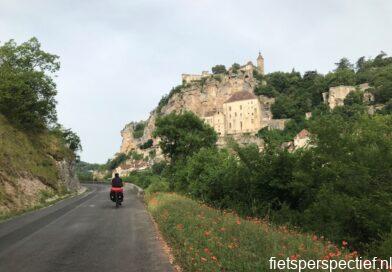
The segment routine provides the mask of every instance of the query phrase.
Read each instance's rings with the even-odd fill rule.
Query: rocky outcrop
[[[57,161],[56,164],[58,169],[59,175],[59,179],[62,185],[69,191],[70,191],[74,192],[79,190],[81,186],[77,176],[75,167],[76,167],[75,161],[61,160],[63,161]]]
[[[254,79],[252,72],[239,72],[226,75],[218,75],[210,76],[204,80],[191,82],[182,87],[180,92],[173,94],[168,100],[167,104],[162,107],[158,113],[157,109],[151,112],[150,116],[146,123],[143,136],[138,139],[133,138],[134,123],[128,123],[121,132],[123,138],[120,152],[127,153],[132,150],[138,149],[138,146],[150,139],[154,141],[153,146],[157,146],[158,140],[153,138],[152,134],[155,129],[155,121],[158,116],[168,114],[172,112],[191,111],[201,117],[207,114],[223,107],[223,103],[231,97],[236,92],[244,91],[253,92],[258,80]],[[150,150],[144,150],[143,153],[148,153]]]
[[[366,103],[370,103],[374,101],[375,99],[374,94],[367,90],[371,89],[371,88],[368,83],[364,83],[357,86],[344,86],[342,85],[334,87],[330,87],[328,92],[326,92],[322,93],[323,98],[324,102],[328,105],[330,109],[333,109],[338,106],[342,106],[344,105],[344,101],[348,94],[352,92],[358,91],[362,93],[363,95],[363,101]]]
[[[134,122],[127,124],[121,132],[122,142],[120,150],[120,153],[127,153],[131,150],[135,149],[139,143],[139,141],[135,139],[133,135],[134,129]]]

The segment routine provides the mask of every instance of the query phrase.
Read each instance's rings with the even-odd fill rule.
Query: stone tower
[[[257,66],[259,73],[264,74],[264,59],[260,52],[259,53],[257,60]]]

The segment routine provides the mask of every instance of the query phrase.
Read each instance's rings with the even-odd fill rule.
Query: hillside
[[[57,195],[62,195],[69,191],[75,191],[80,187],[79,183],[74,175],[73,168],[74,155],[57,136],[48,132],[44,132],[37,135],[29,135],[16,128],[9,123],[4,116],[0,115],[0,215],[4,215],[8,213],[20,211],[37,205],[47,197]]]
[[[344,58],[339,61],[335,70],[324,75],[314,71],[308,71],[303,74],[296,71],[264,73],[264,59],[259,55],[257,67],[250,62],[242,66],[234,63],[228,70],[222,65],[218,65],[212,68],[213,74],[205,71],[199,75],[182,74],[182,84],[174,88],[166,95],[162,99],[146,121],[128,123],[121,132],[122,142],[120,149],[117,155],[124,154],[123,159],[116,159],[118,163],[111,169],[125,176],[132,171],[147,168],[164,157],[159,146],[159,139],[154,137],[155,123],[158,118],[174,112],[191,111],[215,129],[218,134],[218,140],[217,145],[223,147],[227,145],[229,139],[233,139],[239,143],[255,143],[260,149],[264,149],[264,142],[273,138],[291,149],[296,149],[300,147],[293,139],[302,130],[307,128],[306,121],[315,114],[344,105],[346,97],[352,102],[354,95],[362,101],[362,106],[367,108],[368,112],[372,114],[381,110],[390,98],[389,90],[391,62],[391,58],[383,52],[374,59],[360,58],[355,66]],[[142,159],[134,160],[135,154]]]

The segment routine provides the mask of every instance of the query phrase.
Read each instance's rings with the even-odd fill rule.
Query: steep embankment
[[[78,189],[80,185],[74,174],[73,164],[74,158],[73,154],[62,142],[59,138],[54,135],[47,132],[29,135],[16,128],[9,123],[4,116],[0,115],[0,216],[15,212],[21,211],[39,204],[48,198],[57,195],[62,195],[69,191],[73,191]]]

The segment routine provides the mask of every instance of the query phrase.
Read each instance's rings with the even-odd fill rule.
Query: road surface
[[[143,271],[150,272],[157,271],[161,272],[172,271],[171,266],[156,237],[156,232],[149,216],[144,206],[131,191],[125,190],[125,199],[122,206],[116,210],[114,203],[109,200],[109,190],[108,185],[87,185],[89,192],[73,198],[62,201],[50,207],[26,214],[0,224],[0,271],[9,272],[54,272],[79,272],[101,272]]]

